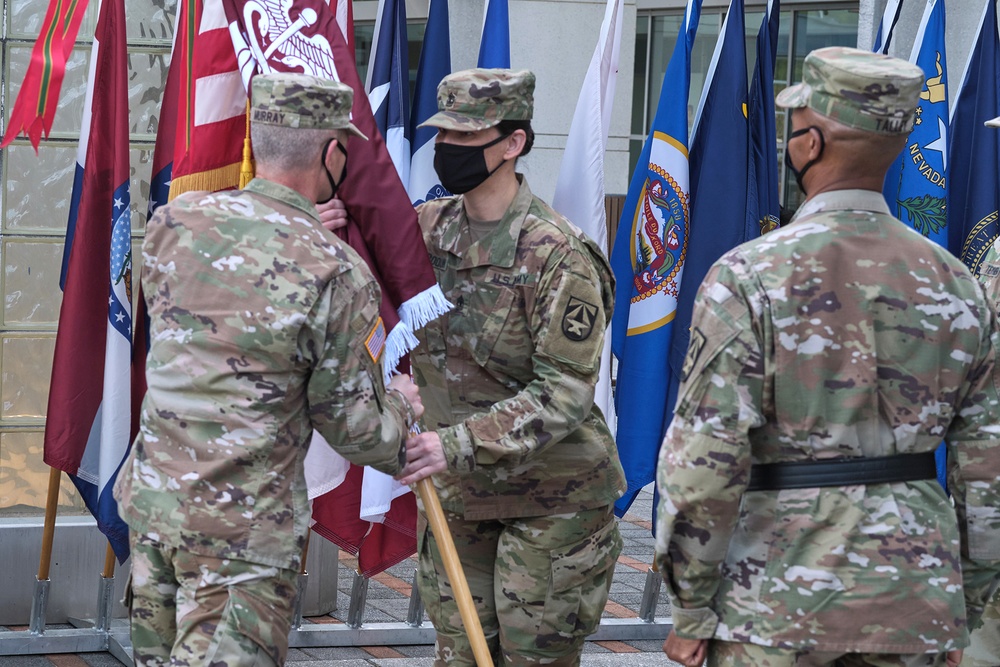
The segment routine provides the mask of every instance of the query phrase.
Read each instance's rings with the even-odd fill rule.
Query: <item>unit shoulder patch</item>
[[[694,327],[692,331],[687,353],[683,364],[680,379],[686,381],[697,363],[706,342],[706,336],[698,327]]]
[[[596,318],[599,311],[598,307],[571,295],[562,317],[562,330],[566,338],[575,341],[585,341],[593,331]]]

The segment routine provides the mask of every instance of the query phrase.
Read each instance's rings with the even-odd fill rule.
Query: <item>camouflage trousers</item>
[[[211,665],[215,667],[270,667],[284,664],[297,586],[297,571],[233,560],[205,557],[160,544],[149,538],[131,533],[130,537],[132,560],[132,575],[125,602],[129,608],[134,659],[136,667],[191,667]]]
[[[846,653],[834,652],[815,652],[790,649],[779,649],[752,644],[712,640],[709,645],[707,667],[944,667],[946,662],[945,653],[903,654]]]
[[[579,664],[585,637],[595,631],[607,602],[614,566],[623,544],[610,506],[573,513],[542,517],[471,521],[447,512],[446,515],[495,665],[571,667]],[[437,633],[435,665],[454,667],[476,664],[436,543],[429,528],[422,530],[419,540],[419,591]]]
[[[971,631],[971,644],[964,652],[961,667],[995,667],[1000,664],[1000,589],[999,587],[986,605],[979,624]]]

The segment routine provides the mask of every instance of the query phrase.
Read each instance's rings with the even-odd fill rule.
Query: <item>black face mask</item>
[[[787,141],[784,158],[785,164],[795,177],[797,185],[803,194],[807,194],[803,184],[803,178],[807,171],[821,159],[825,148],[825,138],[821,129],[817,126],[810,126],[795,131],[790,134]],[[808,162],[800,171],[796,169],[792,162],[788,148],[788,145],[792,139],[807,133],[811,130],[816,130],[820,138],[820,151],[818,156],[814,159]]]
[[[484,156],[485,149],[498,143],[510,135],[503,135],[483,145],[472,146],[458,145],[441,142],[435,144],[434,168],[440,179],[443,187],[453,194],[464,194],[479,186],[501,167],[506,160],[502,161],[494,170],[489,170]]]
[[[326,157],[327,151],[331,143],[337,140],[332,138],[325,143],[321,152],[321,164],[329,181],[331,188],[331,195],[327,198],[316,203],[319,204],[324,204],[329,202],[335,197],[339,187],[346,179],[347,171],[347,163],[348,153],[341,142],[337,141],[337,148],[344,154],[344,166],[340,182],[336,182],[326,165]]]

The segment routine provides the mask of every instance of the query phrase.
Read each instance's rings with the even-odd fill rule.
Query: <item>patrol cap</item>
[[[270,73],[254,76],[251,86],[251,123],[301,129],[343,129],[363,139],[368,139],[350,120],[354,91],[344,83],[309,75],[294,73]]]
[[[504,120],[531,120],[533,112],[533,92],[535,84],[535,76],[530,70],[487,69],[477,68],[455,72],[445,77],[437,87],[438,112],[420,125],[462,131],[477,131],[492,127]]]
[[[889,136],[906,135],[911,131],[920,93],[924,85],[924,73],[918,66],[897,58],[846,47],[828,47],[812,51],[805,58],[802,82],[787,88],[779,93],[776,99],[776,106],[787,108],[809,108],[820,114],[847,126],[876,134]]]

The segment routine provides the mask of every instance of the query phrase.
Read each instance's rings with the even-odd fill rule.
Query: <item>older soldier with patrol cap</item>
[[[1000,412],[997,360],[1000,332],[983,288],[959,260],[891,215],[881,194],[884,177],[911,128],[924,77],[918,66],[886,56],[840,47],[819,49],[806,56],[802,82],[779,93],[776,104],[790,110],[791,132],[786,148],[790,168],[797,173],[808,197],[789,225],[731,250],[713,265],[700,288],[675,416],[659,454],[657,560],[671,597],[674,629],[664,646],[667,655],[688,665],[750,665],[774,667],[837,665],[957,665],[968,642],[968,625],[979,616],[1000,566]],[[934,451],[943,438],[947,443],[951,503],[935,479]]]
[[[426,407],[427,432],[407,441],[407,464],[400,478],[408,484],[433,474],[490,649],[498,665],[578,665],[585,637],[599,625],[621,541],[611,506],[626,488],[613,437],[593,400],[603,338],[613,304],[613,275],[600,249],[577,228],[532,194],[525,177],[515,172],[515,161],[531,149],[534,76],[530,71],[473,69],[449,74],[438,86],[438,113],[425,123],[439,130],[434,164],[443,186],[456,195],[423,204],[417,212],[436,277],[456,309],[419,331],[420,342],[411,359]],[[419,537],[419,589],[437,633],[436,665],[474,665],[474,659],[433,535],[425,530]]]
[[[394,474],[402,468],[405,433],[423,409],[414,384],[398,377],[385,392],[380,359],[386,331],[378,315],[379,287],[360,258],[322,226],[314,204],[332,197],[346,176],[348,137],[366,138],[348,120],[354,94],[345,84],[297,74],[268,74],[253,78],[251,128],[258,176],[241,191],[187,193],[159,209],[148,224],[143,249],[142,281],[150,320],[150,347],[140,431],[114,488],[120,511],[130,528],[132,574],[129,600],[136,665],[283,665],[310,514],[302,465],[313,428],[347,459]]]
[[[1000,664],[1000,588],[997,589],[987,604],[978,625],[971,628],[970,645],[963,656],[962,667],[995,667]],[[985,287],[988,297],[996,309],[1000,309],[1000,239],[995,239],[979,269],[978,277]],[[986,127],[1000,128],[1000,117],[985,122]]]

